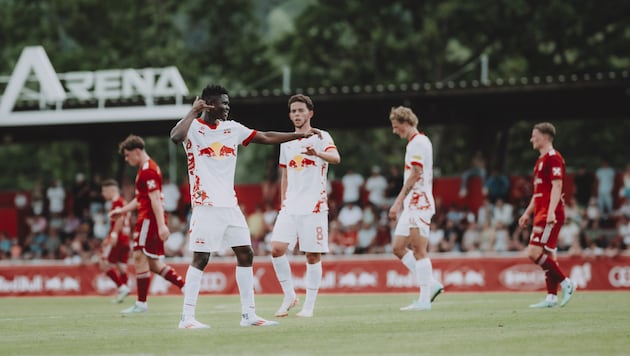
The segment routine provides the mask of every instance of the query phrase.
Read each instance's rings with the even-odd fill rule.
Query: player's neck
[[[407,133],[406,138],[409,142],[415,135],[419,134],[419,132],[416,128],[412,128]]]
[[[295,127],[295,132],[298,133],[302,133],[306,132],[311,129],[311,125],[306,123],[299,127]]]
[[[552,144],[547,144],[549,145],[544,145],[539,151],[541,156],[543,156],[549,153],[553,148]]]

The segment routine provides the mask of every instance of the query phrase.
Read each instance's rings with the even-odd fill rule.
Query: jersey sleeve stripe
[[[423,165],[421,162],[413,161],[412,160],[411,165],[415,165],[421,167],[422,169]]]
[[[333,149],[337,149],[337,147],[333,145],[334,146],[327,146],[324,150],[324,152],[326,152]]]
[[[257,131],[256,130],[252,130],[252,132],[242,143],[243,146],[247,146],[255,136],[257,133]]]

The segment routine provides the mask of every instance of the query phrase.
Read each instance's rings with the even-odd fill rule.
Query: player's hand
[[[311,156],[317,156],[317,151],[311,146],[307,146],[309,147],[306,147],[305,151],[302,152],[303,154]]]
[[[402,203],[395,202],[390,208],[389,213],[389,218],[392,220],[397,220],[398,216],[399,213],[402,208]]]
[[[310,137],[314,135],[317,135],[321,140],[323,137],[320,130],[313,128],[312,128],[310,129],[304,133],[304,137],[306,138]]]
[[[162,241],[166,241],[168,238],[170,234],[170,232],[167,226],[166,225],[162,225],[158,230],[159,236]]]
[[[115,219],[119,217],[119,216],[123,214],[123,213],[121,210],[121,208],[116,208],[111,211],[110,210],[109,215],[108,213],[110,219]]]
[[[204,110],[213,109],[215,105],[211,105],[207,104],[205,100],[201,99],[197,96],[194,101],[191,110],[197,113],[200,113],[204,111]]]
[[[556,220],[555,212],[554,211],[550,211],[547,215],[546,223],[550,225],[557,223],[557,218]]]
[[[529,222],[529,214],[523,214],[519,219],[518,221],[519,227],[523,228],[527,226]]]

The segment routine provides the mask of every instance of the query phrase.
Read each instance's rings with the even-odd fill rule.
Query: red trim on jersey
[[[286,168],[286,164],[279,164],[279,167],[284,168]]]
[[[412,163],[411,161],[411,165],[416,165],[422,168],[423,168],[423,164],[420,162],[413,161]]]
[[[218,124],[210,124],[203,120],[204,119],[198,118],[197,119],[197,120],[199,123],[204,125],[210,128],[211,129],[215,130],[220,125]]]
[[[257,134],[257,130],[252,130],[252,133],[244,140],[242,144],[243,146],[247,146],[250,142],[255,136]]]
[[[415,133],[409,138],[408,142],[409,142],[414,139],[418,134],[419,136],[419,133]]]
[[[337,149],[336,146],[327,146],[324,150],[324,152],[327,152],[328,150]]]

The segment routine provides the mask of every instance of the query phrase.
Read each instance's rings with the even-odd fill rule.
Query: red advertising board
[[[444,284],[448,292],[485,291],[531,291],[544,289],[544,276],[542,271],[524,257],[500,258],[443,258],[433,258],[434,276]],[[49,265],[41,264],[0,265],[0,296],[92,295],[110,295],[115,293],[115,284],[95,266],[82,266],[57,264]],[[389,293],[412,292],[417,290],[411,273],[394,257],[383,256],[372,259],[342,259],[330,257],[325,259],[321,293]],[[577,285],[579,290],[619,290],[630,291],[630,257],[588,259],[580,258],[559,258],[563,269]],[[218,261],[214,258],[204,272],[201,287],[201,294],[236,294],[235,265],[232,259]],[[268,259],[262,258],[255,261],[254,273],[256,294],[281,293],[280,286],[275,277],[272,265]],[[176,288],[158,276],[153,276],[150,295],[181,294]],[[298,257],[292,263],[295,286],[299,290],[304,290],[305,261]],[[178,273],[185,275],[187,264],[173,264]],[[133,289],[134,279],[130,278]]]

